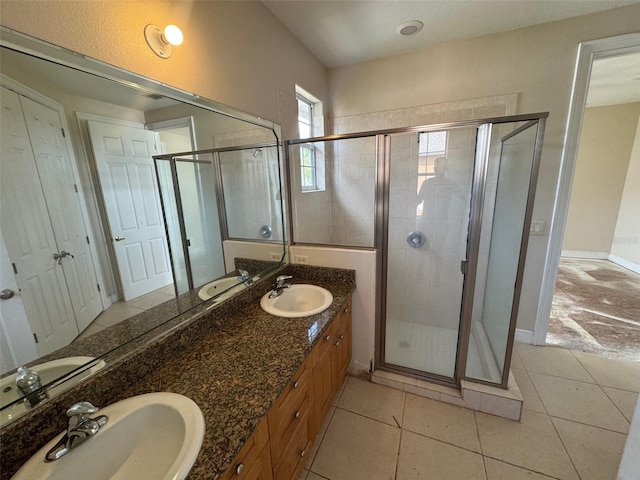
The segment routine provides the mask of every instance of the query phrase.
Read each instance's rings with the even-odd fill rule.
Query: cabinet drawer
[[[265,417],[260,423],[253,434],[245,444],[234,460],[230,468],[225,471],[221,477],[222,480],[239,479],[263,479],[267,478],[264,473],[257,475],[265,469],[264,452],[270,457],[269,446],[269,435],[267,417]],[[271,463],[269,458],[268,469],[269,473],[271,469]]]
[[[273,476],[274,480],[295,480],[303,468],[309,452],[309,448],[311,445],[308,432],[306,415],[303,421],[299,424],[287,445],[281,455],[279,460],[275,465],[273,471]]]
[[[312,373],[308,366],[308,362],[306,362],[296,376],[294,380],[280,396],[268,414],[269,433],[271,445],[272,462],[275,464],[290,441],[299,424],[307,422],[311,404],[310,393],[312,390],[310,383],[312,380]]]

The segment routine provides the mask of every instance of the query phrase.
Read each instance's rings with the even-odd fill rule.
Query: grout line
[[[353,411],[341,406],[342,407],[334,406],[334,408],[339,409],[366,419],[372,421],[394,428],[401,428],[392,423],[388,423],[385,421],[370,417],[358,412]]]
[[[604,390],[603,386],[600,386],[602,390],[607,397],[609,399],[622,415],[629,423],[631,422],[618,406],[609,394]],[[614,390],[618,390],[623,391],[628,393],[632,393],[625,390],[617,389],[613,387],[606,387]],[[637,392],[634,392],[639,399],[640,397]],[[636,404],[637,402],[638,398],[637,400],[636,398]],[[633,413],[632,411],[632,415],[633,417]]]
[[[560,441],[563,448],[566,454],[569,459],[572,466],[578,478],[580,478],[580,476],[577,469],[573,459],[572,458],[560,434],[559,433],[555,424],[552,420],[553,417],[549,416],[549,420],[557,436]]]
[[[394,480],[397,479],[398,471],[399,467],[400,455],[401,448],[403,437],[403,431],[404,430],[400,429],[400,437],[398,445],[396,460],[396,464],[394,474]]]
[[[485,479],[488,479],[488,475],[486,461],[486,457],[483,455],[481,455],[482,459],[482,461],[484,469]]]
[[[330,415],[329,421],[327,427],[324,431],[321,436],[319,435],[314,442],[318,442],[318,448],[316,449],[309,465],[308,471],[311,472],[311,469],[321,447],[322,447],[322,443],[330,427],[334,417],[335,413],[335,409]],[[316,471],[312,473],[317,474]],[[322,432],[322,425],[321,430]],[[313,451],[313,444],[312,449]]]
[[[479,413],[476,411],[471,411],[473,412],[474,424],[476,428],[476,435],[480,449],[480,453],[484,455],[484,449],[483,449],[479,431],[479,427],[478,425],[476,413]]]
[[[503,459],[494,457],[489,455],[483,455],[484,458],[488,458],[514,467],[538,474],[553,480],[558,480],[558,477],[555,477],[543,472],[519,465]],[[580,478],[578,475],[576,478]]]
[[[481,451],[479,452],[475,450],[470,449],[466,447],[458,445],[442,439],[433,437],[420,432],[418,432],[409,428],[404,428],[401,430],[405,430],[408,432],[419,436],[425,438],[432,440],[451,446],[473,453],[480,455],[482,455]],[[485,415],[491,415],[490,413]],[[501,416],[496,418],[502,418]],[[507,420],[509,419],[504,419]]]
[[[557,419],[589,427],[623,435],[628,436],[628,433],[622,432],[608,428],[582,422],[575,420],[552,415],[548,415],[550,419]],[[626,420],[623,415],[624,420]]]
[[[530,376],[528,371],[525,370],[525,374],[526,374],[529,381],[543,408],[544,412],[545,415],[549,415],[548,411],[533,381]],[[524,401],[523,403],[523,410],[524,408]],[[561,378],[563,377],[559,377],[557,378]],[[541,412],[536,412],[539,413]]]

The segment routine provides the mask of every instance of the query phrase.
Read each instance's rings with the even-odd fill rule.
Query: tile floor
[[[106,310],[101,313],[75,340],[83,339],[89,336],[135,315],[158,305],[175,297],[175,293],[173,283],[162,288],[141,296],[129,301],[119,301],[113,304]]]
[[[615,479],[631,418],[640,388],[640,363],[603,357],[593,354],[554,348],[516,344],[512,369],[524,398],[523,421],[516,422],[432,400],[352,377],[347,378],[314,445],[300,480],[384,480],[427,479],[538,480],[561,479],[600,480]]]

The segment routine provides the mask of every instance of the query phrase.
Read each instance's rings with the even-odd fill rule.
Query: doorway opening
[[[640,282],[640,222],[637,217],[637,205],[640,200],[640,135],[639,131],[640,93],[635,85],[640,74],[640,35],[634,34],[584,43],[580,46],[562,164],[537,320],[534,332],[534,344],[547,344],[597,353],[613,357],[640,359],[640,325],[638,321]]]

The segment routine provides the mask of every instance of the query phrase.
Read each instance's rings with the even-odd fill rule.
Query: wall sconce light
[[[172,53],[172,46],[179,46],[183,41],[183,35],[180,29],[174,25],[167,25],[163,31],[155,25],[149,24],[145,27],[144,32],[145,40],[154,53],[160,57],[166,59],[170,57]]]

